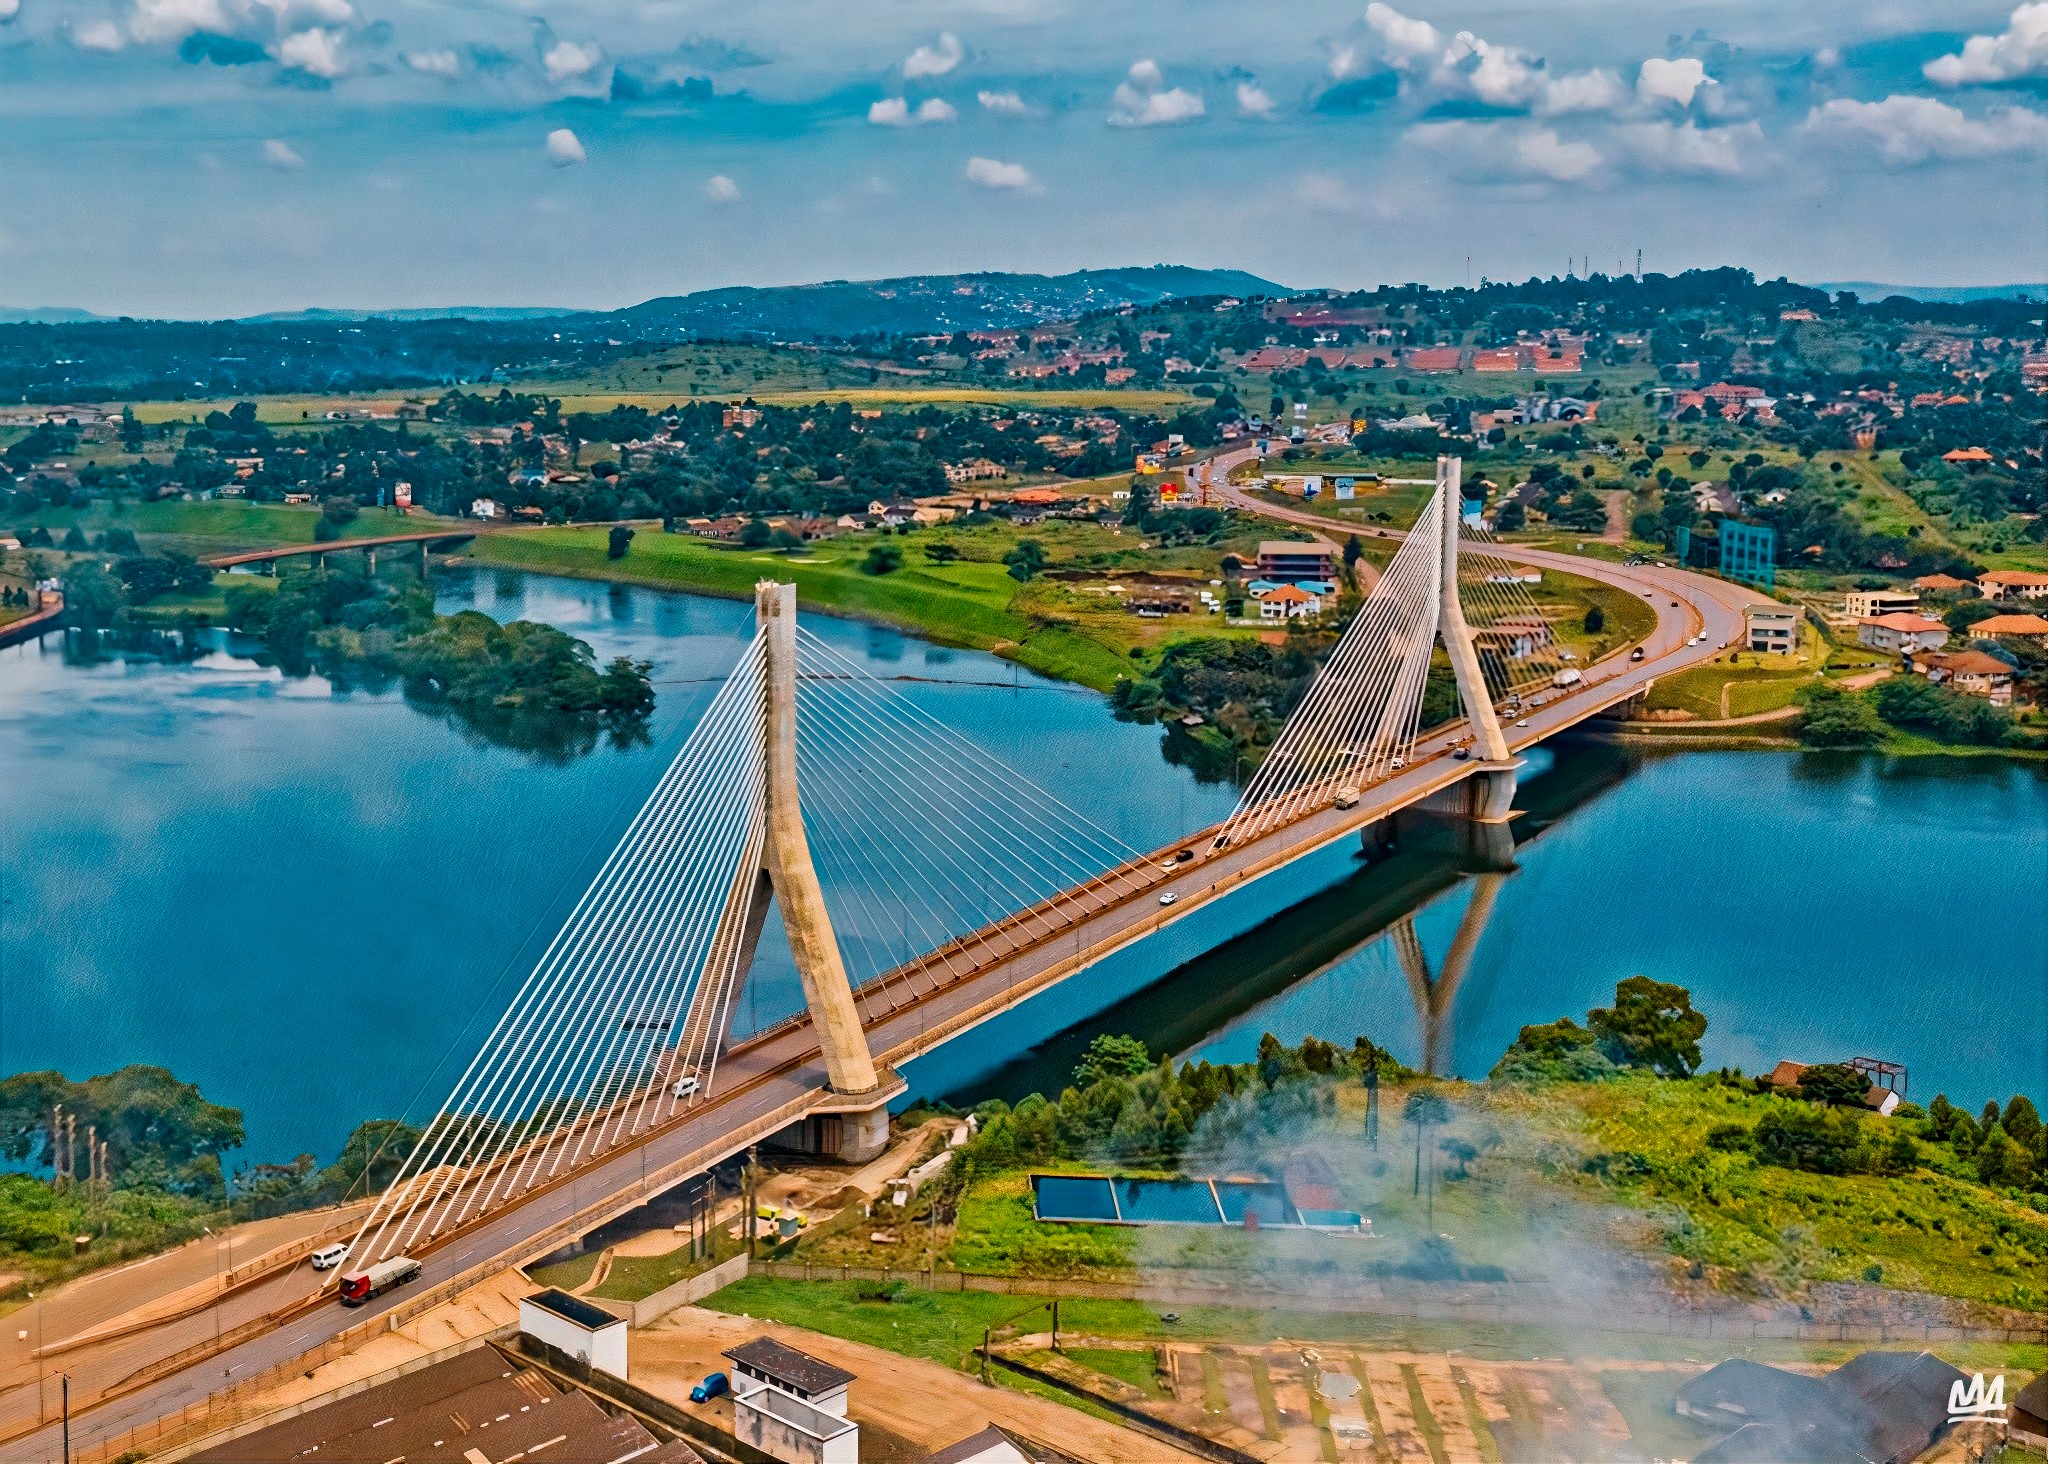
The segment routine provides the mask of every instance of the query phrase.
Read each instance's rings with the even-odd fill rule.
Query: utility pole
[[[1640,282],[1642,278],[1642,251],[1640,247],[1636,250],[1636,257],[1635,276],[1637,281]]]
[[[71,1455],[69,1425],[69,1408],[68,1404],[69,1378],[67,1373],[61,1375],[62,1417],[62,1454],[63,1464],[71,1464]]]
[[[53,1170],[53,1180],[56,1188],[63,1189],[66,1177],[62,1141],[64,1126],[63,1107],[61,1103],[55,1103],[52,1107],[48,1146],[50,1162]]]
[[[758,1209],[757,1196],[757,1165],[758,1145],[750,1145],[746,1170],[746,1248],[750,1260],[754,1257],[756,1249],[756,1226]]]

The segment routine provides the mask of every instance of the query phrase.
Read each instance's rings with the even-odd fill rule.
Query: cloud
[[[294,170],[305,166],[305,160],[287,143],[279,139],[269,139],[263,142],[261,149],[263,160],[267,166],[282,171]]]
[[[196,32],[228,33],[236,26],[224,12],[219,0],[137,0],[129,22],[129,30],[134,39],[145,44],[168,41],[179,41]]]
[[[2006,30],[1997,36],[1973,35],[1966,40],[1960,52],[1939,57],[1925,64],[1922,72],[1931,81],[1947,87],[2003,82],[2034,75],[2048,74],[2048,0],[2021,5],[2012,12]]]
[[[1674,59],[1650,58],[1642,62],[1637,83],[1637,94],[1647,101],[1670,101],[1681,107],[1690,106],[1696,93],[1703,87],[1717,84],[1713,78],[1706,76],[1704,64],[1696,58],[1687,57]]]
[[[1899,94],[1871,103],[1838,98],[1812,110],[1802,126],[1807,132],[1826,141],[1855,150],[1874,149],[1888,166],[1907,167],[1934,160],[1948,161],[2048,151],[2048,116],[2023,107],[1997,108],[1976,119],[1956,107],[1932,98]]]
[[[1180,124],[1202,116],[1206,106],[1200,94],[1178,87],[1165,90],[1163,74],[1155,62],[1145,59],[1134,63],[1113,96],[1113,109],[1108,119],[1111,125],[1122,127],[1143,127]]]
[[[741,192],[732,178],[722,174],[712,176],[705,184],[704,191],[707,198],[716,203],[727,203],[737,200]]]
[[[1626,86],[1614,72],[1600,68],[1587,71],[1551,78],[1537,108],[1542,115],[1553,116],[1577,113],[1612,111],[1625,103],[1629,94]]]
[[[903,63],[902,71],[906,79],[914,79],[941,76],[953,71],[964,58],[964,48],[956,36],[949,32],[940,34],[936,45],[919,45]]]
[[[966,178],[984,188],[1000,191],[1023,189],[1032,186],[1035,181],[1032,174],[1021,164],[1004,162],[976,155],[968,161],[965,170]]]
[[[1272,97],[1254,81],[1240,81],[1235,88],[1236,99],[1240,112],[1247,116],[1262,119],[1270,119],[1276,114],[1277,106]]]
[[[110,53],[122,50],[126,44],[126,39],[118,26],[112,20],[98,19],[73,26],[70,33],[72,43],[79,49],[92,52]],[[0,8],[4,8],[9,0],[0,0]]]
[[[1378,39],[1382,50],[1390,64],[1400,69],[1407,69],[1442,55],[1446,48],[1443,34],[1427,22],[1404,15],[1378,0],[1367,6],[1364,17],[1367,25]]]
[[[878,99],[868,110],[867,119],[872,125],[902,128],[918,126],[950,123],[958,119],[957,110],[942,99],[931,97],[912,110],[904,97]]]
[[[574,132],[566,127],[550,131],[545,141],[544,154],[550,165],[561,168],[583,164],[588,159],[585,149]]]
[[[437,48],[420,51],[402,53],[401,60],[412,70],[421,74],[445,78],[453,78],[462,74],[463,64],[461,56],[453,49]]]
[[[1034,109],[1014,91],[1006,92],[984,90],[977,92],[977,101],[983,109],[995,115],[1011,117],[1028,117],[1034,115]]]
[[[568,40],[558,40],[544,50],[541,60],[548,81],[558,86],[587,76],[603,62],[602,52],[594,43],[587,45]]]
[[[286,36],[279,42],[275,52],[276,59],[287,68],[301,71],[313,77],[331,81],[347,71],[346,33],[339,29],[315,27]]]
[[[1753,121],[1725,127],[1703,128],[1691,123],[1650,122],[1624,125],[1616,132],[1630,160],[1647,172],[1705,177],[1733,178],[1749,172],[1765,155],[1766,145],[1761,127]]]
[[[0,0],[0,24],[8,23],[15,19],[19,12],[20,0]]]
[[[1592,143],[1562,138],[1554,129],[1523,123],[1494,123],[1460,120],[1418,124],[1403,134],[1407,142],[1440,154],[1469,179],[1500,181],[1576,182],[1586,180],[1601,170],[1605,158]]]

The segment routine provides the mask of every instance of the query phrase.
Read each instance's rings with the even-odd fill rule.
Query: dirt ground
[[[1099,1464],[1167,1464],[1198,1457],[1061,1404],[1003,1387],[988,1387],[974,1377],[933,1363],[795,1328],[686,1307],[630,1337],[630,1380],[680,1405],[717,1417],[718,1405],[689,1405],[687,1391],[708,1373],[730,1368],[721,1351],[765,1333],[857,1374],[849,1392],[849,1416],[868,1431],[925,1451],[934,1451],[996,1423]],[[863,1460],[871,1457],[864,1437]]]

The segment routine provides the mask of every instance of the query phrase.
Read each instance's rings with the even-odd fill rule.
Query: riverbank
[[[1228,544],[1153,549],[1139,534],[1092,525],[1043,523],[1026,528],[996,522],[974,526],[945,526],[907,534],[851,535],[783,550],[730,545],[641,525],[623,558],[610,558],[605,528],[549,528],[480,535],[463,557],[474,564],[751,601],[757,580],[772,578],[795,583],[802,608],[885,625],[946,645],[988,652],[1040,673],[1107,692],[1141,660],[1169,644],[1199,634],[1234,634],[1203,616],[1140,619],[1109,597],[1081,594],[1044,575],[1020,582],[1010,574],[1005,557],[1027,539],[1043,546],[1049,571],[1085,571],[1108,578],[1152,569],[1198,582],[1218,576]],[[866,567],[876,549],[895,551],[896,567],[877,573]]]

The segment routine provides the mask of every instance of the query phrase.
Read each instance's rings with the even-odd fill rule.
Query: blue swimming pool
[[[1288,1201],[1284,1187],[1277,1182],[1192,1177],[1164,1179],[1127,1176],[1031,1175],[1035,1218],[1044,1223],[1063,1223],[1270,1226],[1339,1231],[1365,1231],[1370,1227],[1358,1212],[1335,1210],[1299,1211]]]

